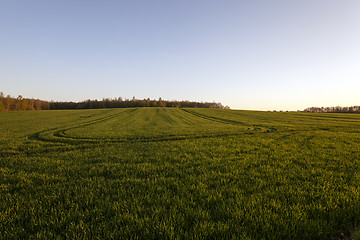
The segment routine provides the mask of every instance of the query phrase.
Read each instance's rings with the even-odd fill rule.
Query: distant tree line
[[[121,108],[144,107],[175,107],[186,108],[218,108],[222,109],[229,108],[228,106],[224,107],[221,103],[211,102],[206,102],[184,101],[175,101],[163,100],[160,98],[157,100],[154,99],[152,100],[148,98],[146,99],[137,99],[134,97],[131,99],[123,99],[120,97],[111,99],[109,98],[105,98],[101,100],[88,100],[80,102],[50,102],[50,109],[88,109],[111,108]]]
[[[224,107],[221,103],[211,102],[180,101],[172,101],[162,100],[160,97],[158,100],[144,99],[141,100],[134,97],[131,99],[113,98],[114,99],[106,98],[99,100],[88,100],[80,102],[54,101],[49,102],[36,99],[23,98],[20,94],[17,98],[12,97],[8,95],[6,96],[0,91],[0,111],[10,111],[33,110],[39,110],[82,109],[118,108],[146,107],[159,107],[202,108],[213,108],[228,109],[228,106]]]
[[[24,98],[20,95],[16,98],[12,97],[9,95],[5,96],[3,92],[0,92],[0,111],[12,111],[33,110],[49,110],[50,108],[50,103],[46,101],[43,101],[38,99],[34,99]]]
[[[343,107],[337,106],[335,107],[312,107],[304,109],[303,112],[324,113],[360,113],[360,106]]]

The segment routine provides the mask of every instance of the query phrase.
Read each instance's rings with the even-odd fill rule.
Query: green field
[[[127,109],[5,112],[0,113],[0,239],[217,239],[329,239],[337,233],[360,225],[360,115],[345,114],[282,113],[209,109],[146,108]]]

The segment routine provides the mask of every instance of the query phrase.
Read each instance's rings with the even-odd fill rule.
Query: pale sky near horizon
[[[345,106],[360,105],[360,0],[305,0],[301,1],[275,0],[222,1],[202,0],[197,1],[139,0],[118,1],[68,0],[57,1],[37,0],[1,0],[0,8],[0,91],[13,96],[21,95],[25,97],[59,101],[80,101],[88,99],[100,99],[104,97],[143,98],[175,100],[216,101],[235,109],[274,110],[300,110],[313,106]]]

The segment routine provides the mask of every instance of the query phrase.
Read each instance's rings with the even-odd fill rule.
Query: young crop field
[[[0,239],[293,239],[330,239],[338,233],[360,226],[360,114],[346,114],[287,113],[184,108],[130,108],[123,109],[73,110],[7,112],[0,112]]]

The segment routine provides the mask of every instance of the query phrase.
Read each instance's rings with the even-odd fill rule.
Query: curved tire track
[[[220,133],[197,135],[193,134],[185,135],[165,135],[150,137],[129,137],[107,138],[83,138],[66,135],[66,131],[91,125],[110,120],[120,116],[137,110],[136,108],[117,113],[111,114],[103,117],[82,123],[74,126],[63,128],[53,128],[35,133],[28,136],[30,140],[36,140],[42,142],[64,144],[59,146],[55,146],[48,148],[26,151],[30,154],[38,154],[44,152],[61,152],[70,151],[78,149],[83,149],[92,148],[96,144],[127,143],[152,142],[167,141],[176,141],[196,139],[214,138],[235,136],[239,136],[245,134],[253,134],[254,132],[263,130],[263,133],[275,131],[277,129],[271,129],[256,125],[250,125],[243,122],[211,116],[199,113],[186,109],[182,109],[183,111],[196,117],[225,124],[240,125],[248,128],[241,132],[225,133]]]
[[[187,113],[200,118],[212,121],[219,122],[225,124],[239,125],[243,126],[252,127],[251,131],[252,130],[255,131],[260,130],[262,129],[264,133],[270,133],[276,131],[276,129],[274,128],[268,128],[263,126],[257,125],[250,125],[240,121],[236,121],[234,120],[221,118],[213,116],[210,116],[196,112],[186,109],[181,109]],[[251,128],[247,129],[250,130],[250,129]]]

